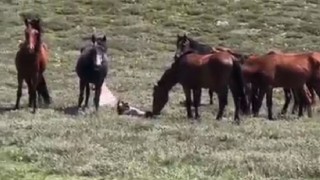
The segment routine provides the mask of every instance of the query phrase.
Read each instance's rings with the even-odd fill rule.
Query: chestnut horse
[[[24,18],[25,27],[26,27],[24,31],[25,35],[25,40],[19,45],[19,49],[16,55],[15,59],[15,63],[17,71],[17,79],[18,83],[17,96],[16,102],[15,109],[20,109],[20,99],[22,95],[22,86],[24,79],[26,82],[28,87],[29,97],[29,107],[33,107],[33,113],[37,112],[36,111],[37,105],[37,93],[42,96],[46,104],[51,104],[51,98],[48,91],[46,82],[43,74],[47,66],[48,62],[48,49],[46,44],[42,40],[42,28],[40,23],[40,19],[32,19]]]
[[[285,99],[285,101],[283,107],[281,111],[281,114],[286,114],[287,112],[288,107],[293,96],[294,100],[294,104],[292,108],[292,114],[295,114],[296,110],[297,111],[299,103],[302,103],[305,109],[309,109],[308,105],[307,104],[303,104],[303,102],[298,101],[304,98],[302,97],[300,97],[298,92],[297,91],[293,89],[283,88]],[[310,84],[308,84],[307,82],[306,87],[304,90],[306,94],[304,94],[310,98],[312,103],[310,104],[315,104],[315,96],[314,91]],[[258,89],[255,89],[255,87],[252,87],[251,92],[252,98],[258,98],[253,96],[257,95]],[[272,50],[273,51],[270,51],[266,54],[280,53],[284,53],[276,49],[276,51]],[[252,55],[249,57],[253,58],[257,58],[260,56],[256,55]]]
[[[310,108],[311,101],[306,94],[307,94],[304,88],[304,85],[307,84],[311,85],[316,92],[319,97],[320,93],[320,78],[319,74],[320,70],[320,53],[297,53],[293,54],[285,53],[270,53],[260,56],[251,56],[248,60],[244,61],[243,68],[243,72],[245,79],[252,83],[255,86],[259,88],[258,97],[254,99],[254,114],[257,115],[262,103],[263,98],[266,93],[267,95],[267,99],[268,117],[270,120],[274,119],[272,114],[272,92],[273,88],[281,87],[287,89],[292,89],[296,90],[301,98],[301,102],[299,106],[299,117],[303,115],[303,109],[302,102]],[[311,115],[311,111],[309,111],[309,118]]]
[[[195,111],[195,119],[199,120],[200,116],[198,109],[201,97],[201,88],[208,88],[217,93],[219,101],[219,110],[216,119],[219,120],[222,118],[225,107],[227,105],[228,87],[230,86],[234,101],[235,106],[234,119],[236,123],[240,123],[239,112],[239,107],[243,112],[247,112],[247,102],[245,97],[243,76],[242,76],[240,63],[230,53],[224,52],[220,52],[204,55],[197,54],[191,51],[187,51],[176,58],[175,62],[171,66],[163,75],[154,88],[153,97],[153,104],[152,113],[155,115],[159,115],[164,106],[168,100],[168,93],[175,84],[180,83],[183,87],[186,98],[186,102],[187,118],[193,118],[193,114],[191,111],[191,94],[193,94],[193,104]]]

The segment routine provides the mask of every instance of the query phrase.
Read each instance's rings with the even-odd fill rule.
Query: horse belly
[[[288,68],[284,68],[280,67],[278,68],[277,68],[275,73],[274,76],[273,86],[276,87],[280,87],[291,88],[300,87],[304,84],[305,84],[309,77],[310,77],[310,73],[309,73],[307,68],[302,67]]]
[[[218,90],[228,84],[229,80],[230,73],[228,69],[222,68],[221,69],[217,67],[215,68],[211,68],[207,66],[202,69],[201,78],[201,83],[203,88],[209,88],[213,90]],[[224,69],[223,71],[221,70]]]

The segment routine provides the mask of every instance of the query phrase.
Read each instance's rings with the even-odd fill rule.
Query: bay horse
[[[186,109],[188,118],[194,118],[199,121],[200,115],[198,109],[201,97],[201,88],[208,88],[217,93],[219,101],[219,110],[216,119],[219,120],[222,118],[225,107],[227,105],[228,87],[230,86],[234,101],[235,106],[234,121],[238,124],[240,123],[239,112],[239,107],[243,112],[247,112],[247,102],[245,97],[243,76],[242,76],[240,63],[230,54],[226,52],[218,52],[205,55],[201,55],[192,51],[187,51],[175,59],[170,68],[166,70],[160,79],[154,87],[153,96],[152,115],[159,115],[168,100],[168,95],[173,86],[178,83],[182,85],[186,99]],[[192,101],[191,94],[193,94],[193,105],[195,110],[195,118],[191,111],[191,103]]]
[[[260,56],[251,57],[244,62],[243,67],[243,73],[245,78],[259,88],[258,96],[254,101],[254,114],[257,114],[261,106],[264,95],[266,94],[267,96],[268,119],[273,120],[272,105],[272,92],[273,88],[281,87],[287,89],[292,89],[296,90],[301,98],[298,115],[299,117],[303,115],[303,104],[307,105],[307,107],[310,107],[311,101],[306,92],[304,86],[305,84],[309,84],[315,91],[318,96],[320,95],[320,53],[313,52],[315,53],[268,53],[264,55]],[[311,110],[309,110],[308,116],[311,117]]]
[[[80,108],[84,99],[84,92],[86,89],[86,97],[85,101],[84,108],[88,108],[88,102],[90,94],[90,83],[94,84],[95,95],[94,96],[94,102],[96,110],[98,112],[101,92],[101,88],[107,76],[108,70],[108,60],[107,51],[108,49],[107,44],[107,40],[105,35],[102,37],[98,37],[94,34],[92,34],[91,39],[91,44],[81,48],[80,53],[81,53],[77,61],[76,68],[76,72],[79,78],[79,87],[80,91],[78,101],[78,108]]]
[[[212,47],[209,45],[198,42],[189,37],[185,34],[181,36],[178,33],[177,35],[176,46],[176,50],[174,59],[175,59],[181,55],[184,51],[187,51],[184,49],[191,50],[192,50],[197,53],[203,55],[212,53],[213,51]],[[209,98],[209,104],[213,105],[213,91],[209,89],[208,92]],[[186,103],[186,102],[187,101],[183,102]]]
[[[176,47],[175,58],[187,51],[193,51],[197,53],[202,55],[209,54],[221,51],[227,52],[231,54],[235,57],[241,62],[247,58],[247,55],[240,53],[237,52],[229,48],[223,47],[211,47],[210,45],[202,43],[199,42],[190,37],[189,37],[185,34],[181,36],[177,33]],[[213,105],[213,91],[209,89],[208,92],[210,100],[209,103]],[[246,82],[246,93],[249,97],[249,91],[250,89],[248,84]]]
[[[32,19],[24,18],[25,30],[24,29],[25,38],[24,42],[19,44],[19,49],[15,57],[15,64],[17,71],[17,79],[18,83],[17,94],[15,109],[20,109],[20,99],[22,95],[22,86],[24,79],[26,82],[28,87],[29,99],[29,107],[33,107],[33,113],[35,113],[37,108],[37,91],[39,95],[41,95],[47,105],[51,104],[51,98],[49,94],[46,81],[43,74],[46,69],[49,60],[47,44],[42,41],[42,34],[41,19]]]

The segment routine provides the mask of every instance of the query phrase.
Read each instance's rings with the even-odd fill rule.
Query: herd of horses
[[[160,114],[169,98],[169,91],[177,84],[181,84],[186,98],[185,102],[187,117],[191,119],[200,121],[199,109],[201,98],[201,90],[204,88],[209,90],[210,104],[213,103],[213,92],[217,93],[219,108],[216,119],[220,120],[228,103],[228,94],[230,89],[233,99],[235,108],[234,113],[234,122],[240,124],[240,114],[258,116],[265,94],[268,113],[268,119],[273,120],[272,102],[273,88],[283,88],[285,96],[285,102],[281,112],[284,115],[293,96],[294,104],[292,114],[298,110],[298,117],[303,116],[304,111],[308,110],[308,117],[312,116],[311,108],[315,103],[315,94],[320,95],[320,52],[285,53],[280,51],[271,51],[262,55],[240,53],[232,49],[221,47],[215,48],[203,43],[198,42],[184,34],[183,36],[177,35],[176,50],[171,66],[164,73],[153,89],[153,95],[152,110],[146,113],[146,117],[153,117]],[[15,60],[17,72],[18,89],[15,109],[19,109],[23,80],[27,83],[29,95],[29,107],[33,107],[34,114],[37,108],[37,96],[39,101],[43,99],[46,105],[52,103],[52,99],[49,94],[46,81],[43,74],[48,63],[48,49],[46,43],[42,39],[42,27],[40,18],[32,19],[24,18],[25,28],[25,40],[20,44]],[[78,108],[81,108],[84,98],[84,91],[87,92],[83,108],[88,107],[88,101],[90,94],[90,83],[95,85],[94,105],[97,111],[99,107],[99,100],[103,83],[108,73],[107,41],[106,36],[98,37],[94,33],[91,38],[91,42],[80,49],[80,54],[76,66],[76,72],[79,78],[79,91]],[[194,106],[194,113],[191,111]]]

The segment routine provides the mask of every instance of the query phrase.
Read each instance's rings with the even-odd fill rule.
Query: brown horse
[[[46,68],[48,61],[48,49],[46,45],[42,40],[42,30],[40,22],[40,19],[35,19],[31,20],[27,18],[24,18],[25,27],[26,27],[24,31],[25,35],[25,40],[19,45],[19,49],[16,55],[15,59],[15,63],[17,71],[17,79],[18,83],[17,96],[16,102],[15,109],[20,109],[20,99],[22,95],[22,86],[24,79],[26,82],[28,87],[29,97],[29,107],[33,107],[33,113],[37,112],[36,111],[37,105],[37,93],[42,96],[46,104],[51,104],[51,98],[48,91],[46,82],[43,74]]]
[[[300,102],[299,100],[303,99],[303,97],[300,97],[298,92],[297,91],[293,89],[283,88],[285,99],[285,101],[282,109],[281,112],[282,115],[286,114],[287,112],[288,107],[293,96],[294,100],[294,104],[292,108],[292,114],[295,114],[298,108],[298,106]],[[315,103],[315,94],[313,89],[311,85],[307,83],[306,85],[307,89],[306,88],[304,89],[306,97],[307,96],[311,99],[312,103],[310,104],[314,105]],[[256,98],[253,96],[258,94],[256,94],[258,90],[259,89],[255,89],[255,87],[252,87],[251,92],[251,99]],[[277,50],[273,50],[271,51],[270,51],[266,54],[273,54],[278,53],[276,54],[284,53],[281,51]],[[301,102],[303,105],[305,109],[309,109],[312,107],[306,107],[308,106],[307,104],[303,104],[303,102]],[[257,58],[260,56],[258,55],[251,55],[250,58]],[[250,100],[251,104],[253,103]],[[290,54],[289,53],[286,53],[286,54]],[[294,53],[290,53],[291,54],[293,54]]]
[[[238,53],[233,50],[229,48],[223,47],[213,47],[207,44],[202,43],[197,41],[190,37],[185,34],[181,36],[179,34],[177,35],[176,46],[175,57],[177,57],[184,53],[184,52],[191,51],[203,55],[214,53],[219,51],[223,51],[228,52],[234,56],[241,60],[246,58],[244,54]],[[209,101],[210,104],[213,104],[213,91],[209,89],[208,93],[209,95],[210,100]]]
[[[198,54],[191,51],[187,51],[176,58],[171,67],[167,70],[165,72],[154,88],[153,97],[153,107],[152,112],[154,115],[158,115],[168,100],[168,93],[175,84],[180,83],[183,87],[186,98],[186,109],[188,118],[193,118],[193,114],[191,111],[191,95],[193,92],[193,105],[195,109],[195,119],[199,120],[200,116],[198,109],[200,103],[201,93],[201,88],[208,88],[217,93],[219,101],[219,111],[216,117],[217,121],[221,119],[226,105],[227,105],[228,87],[230,86],[234,101],[235,106],[234,119],[236,123],[240,123],[239,112],[239,107],[243,112],[247,112],[247,103],[244,91],[244,83],[241,71],[240,63],[230,53],[224,52],[219,52],[211,54],[203,55]]]
[[[304,85],[307,84],[311,85],[316,92],[319,97],[320,93],[320,78],[319,74],[320,70],[320,53],[268,53],[261,56],[252,56],[244,62],[243,67],[243,73],[246,80],[250,82],[259,89],[258,97],[254,99],[253,105],[254,105],[253,111],[256,116],[261,106],[264,95],[267,94],[268,119],[273,119],[272,110],[272,89],[274,88],[281,87],[287,89],[294,89],[298,93],[301,98],[301,102],[299,106],[299,116],[303,116],[302,107],[303,109],[302,103],[310,107],[311,101],[306,94],[307,94]],[[311,111],[309,111],[309,116],[311,116]]]

